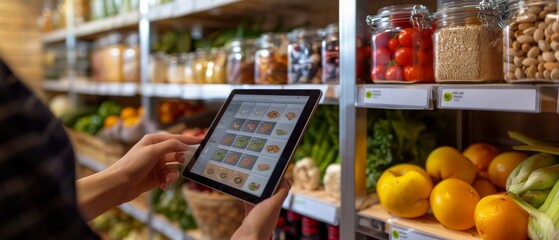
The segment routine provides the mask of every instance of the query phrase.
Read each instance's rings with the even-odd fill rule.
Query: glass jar
[[[499,25],[499,13],[496,5],[482,8],[480,8],[480,0],[462,0],[464,1],[451,2],[443,4],[435,14],[436,22],[436,31],[434,32],[435,80],[438,82],[485,82],[498,81],[502,80],[502,31]]]
[[[123,81],[128,82],[140,82],[140,60],[139,37],[138,33],[132,33],[127,36],[126,43],[123,54]]]
[[[255,52],[255,45],[254,40],[250,39],[236,39],[232,41],[231,46],[227,60],[227,82],[231,84],[254,84],[254,76],[255,64],[254,60]]]
[[[106,42],[106,38],[102,37],[94,41],[93,46],[93,51],[91,55],[92,80],[97,81],[97,82],[102,80],[103,76],[103,65],[104,67],[103,60],[103,49],[105,48]]]
[[[122,42],[122,38],[121,34],[117,33],[112,33],[107,36],[107,44],[105,48],[103,48],[102,53],[103,72],[102,73],[103,76],[101,81],[112,82],[121,82],[123,79],[123,53],[125,46]]]
[[[543,0],[541,1],[509,1],[507,9],[507,17],[505,21],[504,34],[504,77],[506,81],[510,83],[529,82],[559,82],[559,65],[558,61],[559,41],[559,15],[556,14],[557,6],[557,1]]]
[[[320,71],[321,61],[321,57],[320,53],[321,49],[321,41],[320,41],[317,29],[309,28],[298,28],[289,33],[290,43],[288,47],[288,83],[292,84],[305,83],[320,83],[322,79],[321,76],[322,72]]]
[[[287,83],[287,47],[288,43],[284,34],[274,34],[268,33],[263,35],[258,41],[258,49],[255,54],[255,84],[283,84]]]
[[[339,31],[338,24],[329,24],[324,30],[325,35],[322,44],[322,83],[327,84],[339,84]]]
[[[178,55],[172,55],[167,58],[167,69],[166,80],[170,83],[177,83],[175,84],[185,83],[185,77],[186,79],[184,68],[185,70],[185,63],[183,58],[182,58]]]
[[[400,83],[433,82],[433,53],[432,34],[430,12],[426,6],[420,5],[395,5],[384,7],[378,10],[377,15],[367,16],[367,23],[373,30],[371,37],[372,52],[371,53],[371,78],[376,83]]]
[[[206,74],[206,83],[217,84],[223,84],[227,82],[226,75],[225,77],[226,70],[225,72],[225,67],[227,56],[226,52],[222,49],[212,49],[209,60],[207,65]]]
[[[194,68],[193,69],[193,78],[195,83],[200,84],[206,83],[206,73],[208,62],[208,51],[203,49],[198,49],[196,52],[193,64]]]
[[[193,53],[184,53],[180,55],[181,61],[184,62],[184,70],[183,68],[184,74],[184,82],[188,84],[193,84],[195,83],[194,74],[194,62],[195,54]]]
[[[149,61],[149,78],[151,82],[158,83],[162,83],[166,82],[167,68],[166,61],[167,57],[164,53],[160,52],[158,52],[151,55]]]

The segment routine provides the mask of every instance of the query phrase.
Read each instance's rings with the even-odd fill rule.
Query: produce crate
[[[66,128],[66,130],[73,145],[75,152],[81,154],[85,155],[91,158],[100,163],[104,164],[108,166],[114,163],[122,157],[132,146],[129,146],[113,142],[110,142],[85,133]]]

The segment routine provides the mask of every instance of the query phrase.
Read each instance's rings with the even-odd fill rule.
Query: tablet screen
[[[308,96],[235,94],[229,103],[223,111],[223,115],[216,124],[214,129],[205,145],[204,145],[190,171],[228,186],[258,197],[261,196],[287,144],[310,97]]]

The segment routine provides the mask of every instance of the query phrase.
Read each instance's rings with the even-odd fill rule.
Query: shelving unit
[[[224,100],[232,89],[254,89],[269,88],[274,89],[309,88],[323,90],[322,104],[340,104],[340,145],[342,160],[342,200],[328,198],[323,191],[309,192],[293,189],[283,207],[330,224],[340,225],[340,239],[356,239],[356,231],[368,236],[383,239],[394,231],[423,239],[480,239],[474,231],[455,231],[444,228],[429,215],[416,219],[395,218],[377,203],[362,210],[358,208],[367,196],[361,183],[364,173],[356,171],[365,167],[363,152],[366,132],[364,111],[369,108],[424,110],[443,109],[461,111],[488,111],[530,113],[559,113],[559,84],[467,84],[425,84],[407,85],[375,84],[355,85],[356,65],[355,36],[359,35],[367,7],[367,0],[339,0],[340,45],[342,50],[340,54],[341,85],[199,85],[150,83],[144,70],[142,83],[96,83],[81,81],[43,81],[43,89],[50,91],[109,96],[142,96],[143,105],[151,105],[153,97],[195,100]],[[230,20],[246,13],[266,11],[276,6],[289,5],[285,8],[295,13],[305,10],[297,0],[216,0],[208,1],[177,0],[171,3],[149,8],[144,12],[136,11],[122,15],[80,24],[73,29],[74,35],[69,37],[65,29],[57,30],[44,35],[41,40],[46,44],[66,41],[73,41],[77,38],[89,39],[112,30],[139,29],[142,40],[143,66],[147,64],[148,45],[145,41],[149,32],[149,24],[173,22],[177,19],[186,24],[201,23],[210,25],[231,24]],[[151,227],[174,239],[188,239],[197,235],[185,234],[162,218],[153,217]],[[146,223],[149,211],[130,203],[119,207],[126,212]],[[79,156],[79,163],[99,172],[107,167],[84,156]]]

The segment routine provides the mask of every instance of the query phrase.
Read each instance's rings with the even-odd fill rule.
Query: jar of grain
[[[232,41],[231,45],[227,59],[227,82],[231,84],[254,84],[254,63],[255,47],[254,40],[250,39],[236,39]]]
[[[288,36],[290,43],[288,47],[288,83],[292,84],[307,83],[312,83],[316,84],[321,82],[321,73],[320,69],[321,65],[320,47],[321,43],[317,29],[311,28],[298,28],[290,32]]]
[[[103,68],[102,77],[101,81],[112,82],[123,82],[123,56],[124,50],[126,46],[123,44],[122,37],[121,33],[112,33],[107,36],[107,45],[103,48],[102,53],[102,60]]]
[[[197,49],[195,55],[193,63],[193,78],[195,83],[200,84],[207,83],[206,80],[206,75],[207,67],[209,59],[209,51],[205,49]]]
[[[481,5],[479,0],[465,0],[461,1],[456,1],[443,4],[435,14],[436,24],[436,31],[434,32],[435,78],[436,82],[461,82],[466,83],[502,81],[502,31],[500,27],[500,12],[497,4]]]
[[[287,83],[287,48],[288,42],[285,34],[276,34],[268,33],[263,35],[258,41],[258,48],[255,54],[255,84],[283,84]]]
[[[371,15],[367,16],[367,23],[373,30],[371,37],[372,42],[371,69],[371,78],[376,83],[398,83],[433,82],[433,51],[431,21],[429,9],[423,5],[395,5],[384,7],[379,9],[376,15]]]
[[[185,77],[186,79],[185,72],[185,64],[184,60],[186,59],[180,57],[180,55],[170,55],[167,59],[166,78],[169,83],[174,83],[178,84],[185,83]]]
[[[559,82],[559,16],[557,13],[557,2],[549,0],[542,0],[540,1],[509,1],[507,8],[507,16],[505,20],[504,35],[504,77],[506,81],[510,83],[529,82]]]

